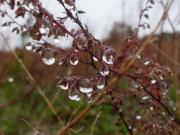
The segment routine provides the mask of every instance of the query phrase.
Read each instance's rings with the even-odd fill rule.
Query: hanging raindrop
[[[136,119],[139,119],[137,120],[141,119],[141,117],[139,114],[137,117],[136,115]]]
[[[87,92],[87,97],[89,97],[89,99],[92,95],[92,92],[88,93]]]
[[[147,61],[143,64],[146,65],[147,65],[151,62],[149,61]]]
[[[53,43],[59,43],[61,41],[57,38],[56,37],[53,41],[55,42]]]
[[[78,58],[77,55],[73,54],[72,53],[70,60],[70,64],[75,65],[77,65],[79,61],[78,62]]]
[[[67,90],[69,86],[69,84],[66,78],[62,79],[58,84],[57,87],[59,87],[64,90]]]
[[[8,80],[11,84],[14,80],[14,78],[13,77],[9,77]]]
[[[93,60],[95,61],[99,61],[98,60],[97,58],[93,56]]]
[[[52,51],[48,50],[46,50],[43,54],[43,58],[42,59],[45,64],[50,65],[54,64],[55,62],[54,53]]]
[[[151,83],[154,84],[156,83],[156,80],[151,80]]]
[[[105,85],[105,81],[102,77],[97,83],[97,88],[99,89],[103,89]]]
[[[78,102],[79,100],[80,102],[80,97],[78,97],[74,100]]]
[[[101,75],[105,76],[109,75],[109,68],[105,65],[103,65],[103,66],[100,73],[101,73]]]
[[[93,90],[92,85],[91,87],[91,83],[89,79],[85,78],[86,79],[81,79],[80,84],[79,90],[83,93],[87,93],[85,94],[92,92]]]
[[[106,56],[106,55],[105,53],[102,57],[103,61],[108,64],[113,64],[114,59],[112,55]]]
[[[74,91],[69,91],[68,96],[71,100],[74,100],[78,98],[79,97],[78,94],[77,90],[72,90]]]
[[[39,28],[40,33],[42,34],[46,34],[46,32],[47,32],[45,28],[41,27],[42,28]]]
[[[32,50],[33,46],[29,43],[25,45],[25,49],[29,51],[30,50]]]
[[[146,96],[142,97],[143,100],[145,100],[149,99],[149,96]]]

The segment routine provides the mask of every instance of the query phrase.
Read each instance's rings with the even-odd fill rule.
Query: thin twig
[[[93,135],[94,128],[96,123],[97,123],[97,121],[100,116],[102,112],[101,110],[96,116],[96,117],[92,125],[91,132],[91,134],[89,135]]]
[[[44,135],[38,131],[33,125],[23,118],[20,119],[24,122],[34,130],[35,133],[37,131],[39,135]]]

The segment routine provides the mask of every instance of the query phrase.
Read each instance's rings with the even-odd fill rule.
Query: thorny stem
[[[57,132],[57,135],[61,135],[63,134],[71,127],[76,123],[83,117],[84,117],[89,110],[96,105],[96,104],[103,96],[108,89],[112,86],[119,80],[120,76],[116,76],[109,84],[100,94],[92,103],[79,114],[74,120],[61,130]],[[158,29],[165,18],[169,9],[174,1],[175,0],[171,0],[170,3],[164,12],[162,17],[161,18],[159,22],[156,26],[154,30],[150,35],[145,41],[143,45],[137,53],[137,55],[140,55],[143,51],[152,41],[154,35],[157,30]],[[136,56],[135,58],[134,56],[129,63],[128,65],[121,69],[119,70],[120,74],[125,74],[133,65],[137,60]],[[180,124],[180,122],[178,122],[176,123]],[[177,121],[176,118],[175,120]]]

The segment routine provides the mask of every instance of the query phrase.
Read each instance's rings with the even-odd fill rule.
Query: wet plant
[[[14,18],[9,15],[7,11],[1,10],[0,11],[2,17],[6,16],[10,17],[10,21],[6,22],[1,26],[4,31],[7,27],[12,26],[13,28],[12,32],[20,33],[21,32],[27,32],[32,39],[32,41],[27,43],[24,47],[29,51],[31,51],[41,56],[43,62],[49,66],[57,62],[59,65],[64,67],[71,66],[75,67],[81,63],[93,68],[92,74],[81,73],[79,76],[61,77],[57,85],[57,87],[67,91],[69,99],[78,103],[84,96],[89,106],[73,120],[60,130],[57,134],[62,134],[68,131],[74,125],[92,108],[103,98],[106,99],[101,106],[111,106],[119,116],[119,118],[115,123],[118,127],[125,125],[127,131],[131,134],[141,134],[145,133],[150,135],[157,134],[173,134],[176,125],[180,125],[180,120],[171,110],[169,104],[168,106],[169,99],[167,94],[169,85],[167,79],[173,76],[173,74],[170,68],[161,65],[148,55],[145,49],[149,44],[153,43],[153,38],[154,34],[166,16],[169,9],[173,1],[170,2],[156,28],[148,38],[144,42],[138,39],[137,35],[140,30],[140,28],[149,29],[148,19],[149,17],[148,12],[154,6],[155,2],[152,0],[147,0],[146,6],[141,12],[138,26],[134,30],[131,36],[124,39],[125,44],[120,54],[109,45],[97,39],[91,34],[86,25],[82,24],[78,17],[86,12],[76,9],[75,0],[57,0],[64,9],[64,16],[55,17],[43,6],[39,0],[35,0],[31,1],[27,0],[22,1],[8,0],[10,1],[0,0],[1,6],[5,5],[9,5],[16,15]],[[32,16],[34,23],[32,24],[19,24],[16,20],[16,18],[24,18],[25,14],[28,14]],[[61,41],[65,41],[69,38],[73,38],[71,49],[61,49],[58,45]],[[121,86],[117,87],[115,85],[121,82],[121,78],[127,78],[129,88],[121,90]],[[70,30],[66,29],[65,21],[70,20],[78,26],[77,30],[74,28]],[[134,102],[127,103],[125,98],[132,98]],[[87,60],[81,58],[82,53],[87,55]],[[146,18],[146,22],[142,21]],[[120,129],[120,132],[125,132]]]

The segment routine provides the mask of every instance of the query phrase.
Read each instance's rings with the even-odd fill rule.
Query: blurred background
[[[4,133],[9,135],[26,134],[35,134],[35,131],[31,128],[34,126],[40,131],[46,134],[55,134],[60,126],[56,118],[47,106],[46,102],[44,100],[39,94],[36,88],[31,85],[25,72],[9,50],[4,40],[0,37],[0,120],[0,135]],[[77,9],[85,11],[85,14],[80,16],[82,23],[87,25],[91,33],[97,38],[103,41],[114,48],[120,53],[122,52],[121,48],[125,44],[124,39],[132,34],[132,32],[138,24],[140,11],[147,2],[143,0],[76,0]],[[56,87],[60,77],[63,76],[78,75],[84,72],[84,73],[91,74],[91,68],[80,64],[76,67],[70,66],[68,68],[60,67],[56,62],[53,66],[48,66],[43,63],[41,57],[30,51],[25,50],[24,45],[31,40],[27,34],[28,33],[21,33],[17,35],[11,32],[11,28],[4,29],[2,26],[0,28],[8,40],[11,46],[25,65],[50,101],[54,101],[53,105],[64,122],[67,122],[71,116],[74,109],[79,108],[78,112],[80,112],[89,104],[86,102],[77,102],[69,100],[66,92],[61,90]],[[180,56],[179,52],[180,44],[180,37],[179,33],[180,29],[180,0],[175,0],[175,1],[168,14],[168,16],[156,33],[156,41],[147,48],[149,55],[157,62],[164,66],[169,66],[172,70],[175,76],[169,80],[169,89],[168,94],[170,99],[169,104],[172,108],[171,109],[178,114],[180,111],[180,88],[179,84],[180,62]],[[105,105],[94,129],[94,134],[113,135],[120,134],[116,131],[121,130],[126,134],[128,130],[124,127],[120,127],[113,125],[118,116],[113,111],[111,107]],[[147,37],[154,28],[161,17],[168,0],[163,0],[162,4],[160,0],[155,0],[155,4],[152,9],[148,11],[149,19],[144,19],[144,21],[150,24],[151,28],[146,30],[140,29],[138,36],[142,41]],[[94,120],[96,118],[99,107],[97,106],[90,111],[88,116],[82,119],[76,126],[77,135],[89,134]],[[63,16],[63,9],[56,0],[43,0],[42,3],[48,10],[56,16]],[[58,43],[60,47],[70,49],[71,48],[72,40],[69,36],[67,41]],[[27,14],[24,19],[18,19],[17,21],[21,23],[33,23],[33,19]],[[124,79],[121,85],[120,83],[121,89],[128,89],[128,84]],[[0,8],[7,11],[14,17],[13,11],[10,10],[9,7],[3,6]],[[76,27],[70,20],[65,25],[70,29]],[[0,18],[0,24],[6,22],[9,18]]]

